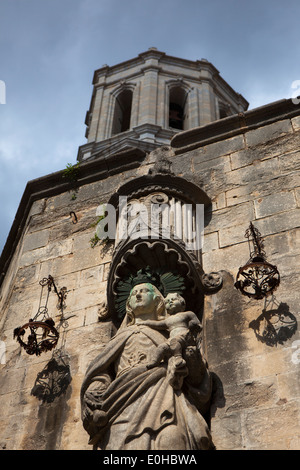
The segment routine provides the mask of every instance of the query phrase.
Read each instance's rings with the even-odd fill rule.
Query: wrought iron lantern
[[[245,238],[248,238],[250,254],[250,258],[244,266],[240,267],[236,277],[235,287],[244,295],[256,299],[262,299],[272,294],[278,286],[280,282],[280,276],[277,267],[267,262],[264,248],[263,239],[260,233],[251,222],[245,233]],[[253,246],[251,250],[251,242]]]
[[[57,307],[63,313],[64,303],[66,296],[66,288],[64,287],[58,291],[54,282],[53,277],[49,275],[48,278],[43,278],[39,283],[41,286],[41,292],[38,310],[35,316],[22,326],[14,329],[14,337],[29,355],[35,355],[39,356],[42,352],[46,352],[51,350],[56,347],[59,337],[59,333],[55,326],[55,322],[49,315],[47,306],[50,292],[53,288],[59,300]],[[45,305],[42,305],[43,293],[43,289],[47,286],[47,292]]]

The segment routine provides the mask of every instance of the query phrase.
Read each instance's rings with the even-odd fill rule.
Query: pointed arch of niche
[[[113,110],[111,126],[111,136],[127,131],[131,128],[132,112],[133,96],[134,94],[135,84],[128,83],[122,82],[111,94],[113,102],[111,107],[109,108]]]
[[[203,302],[206,289],[202,279],[205,274],[203,270],[199,251],[187,250],[184,241],[177,237],[171,236],[167,238],[161,237],[153,238],[142,233],[142,236],[117,239],[117,237],[107,282],[107,305],[109,314],[117,328],[122,320],[124,311],[120,310],[120,287],[123,281],[136,274],[140,269],[149,267],[154,271],[163,274],[171,272],[183,278],[184,288],[182,294],[186,302],[186,308],[194,311],[201,320],[202,316]],[[120,187],[108,202],[115,207],[118,221],[117,228],[122,215],[119,205],[120,197],[127,197],[127,205],[137,202],[146,205],[150,202],[157,201],[167,206],[175,203],[178,217],[182,217],[182,211],[183,203],[195,208],[195,204],[202,204],[206,210],[211,206],[211,201],[205,192],[193,183],[177,176],[160,174],[148,175],[129,181]],[[190,215],[194,215],[191,210]]]
[[[167,104],[166,108],[167,112],[166,120],[167,124],[167,127],[180,131],[189,129],[189,95],[192,89],[188,84],[186,84],[182,78],[177,78],[177,79],[166,82],[167,88]]]

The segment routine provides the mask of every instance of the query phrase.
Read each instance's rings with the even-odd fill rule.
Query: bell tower
[[[178,132],[205,125],[213,121],[247,110],[248,102],[222,79],[217,69],[205,59],[193,61],[169,56],[153,47],[135,58],[110,67],[106,65],[95,71],[93,81],[93,91],[89,110],[87,111],[85,123],[87,143],[79,148],[77,160],[81,161],[109,155],[131,148],[137,148],[149,152],[162,145],[168,145],[172,137]]]

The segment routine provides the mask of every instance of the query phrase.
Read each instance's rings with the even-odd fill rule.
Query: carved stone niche
[[[178,177],[168,174],[149,174],[124,184],[111,199],[109,203],[115,206],[118,218],[114,252],[107,284],[107,311],[117,327],[125,314],[125,306],[128,290],[124,290],[122,295],[122,283],[131,276],[135,275],[140,269],[147,267],[161,275],[171,273],[183,279],[183,293],[186,303],[186,308],[195,312],[200,320],[202,316],[203,299],[205,294],[215,292],[223,283],[216,272],[210,276],[204,273],[201,261],[201,244],[204,226],[204,211],[210,207],[211,202],[207,195],[195,184]],[[191,243],[193,233],[197,235]],[[124,205],[120,208],[120,201]],[[151,209],[156,207],[156,212]]]
[[[213,386],[202,344],[202,315],[204,295],[220,282],[216,274],[207,277],[203,271],[201,263],[201,248],[188,246],[186,237],[182,236],[189,226],[197,230],[195,203],[207,207],[210,203],[208,197],[196,186],[180,178],[169,175],[156,174],[136,179],[122,186],[109,203],[113,203],[119,214],[117,229],[124,223],[126,229],[131,225],[125,236],[117,237],[107,284],[107,312],[117,329],[116,333],[89,365],[81,387],[82,424],[90,437],[89,442],[97,450],[210,450],[214,448],[207,420],[209,413]],[[162,211],[157,215],[154,236],[151,231],[153,220],[148,214],[152,204],[157,204]],[[126,197],[124,207],[118,207],[118,196]],[[102,306],[98,314],[106,317],[106,306]],[[130,210],[138,205],[143,216]],[[170,216],[166,225],[163,210]],[[164,233],[166,228],[170,229],[169,234]],[[126,218],[122,212],[125,208]]]

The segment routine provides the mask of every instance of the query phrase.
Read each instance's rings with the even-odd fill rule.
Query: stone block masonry
[[[15,274],[9,281],[7,298],[2,297],[1,320],[1,338],[6,347],[6,363],[1,365],[0,387],[1,401],[8,406],[1,406],[0,414],[1,432],[0,444],[3,449],[89,449],[81,423],[78,396],[82,378],[88,363],[101,347],[111,336],[111,325],[99,324],[99,309],[106,300],[106,282],[110,261],[109,248],[100,245],[92,248],[90,242],[95,230],[92,224],[96,219],[96,207],[90,206],[90,199],[86,206],[70,203],[70,193],[45,200],[41,211],[31,210],[26,225],[25,234],[20,240]],[[60,338],[57,348],[70,368],[71,380],[68,390],[55,398],[54,388],[48,392],[53,394],[53,401],[41,400],[31,394],[37,379],[53,356],[52,351],[38,357],[27,355],[13,338],[13,329],[26,322],[36,314],[39,305],[40,291],[39,280],[49,275],[53,276],[58,289],[64,286],[68,289],[64,314],[69,324],[64,333],[60,327]],[[51,292],[48,305],[49,314],[59,326],[60,313],[57,308],[57,296]],[[78,225],[73,224],[69,214],[71,208],[78,213]],[[50,376],[44,376],[45,383],[51,380]]]

